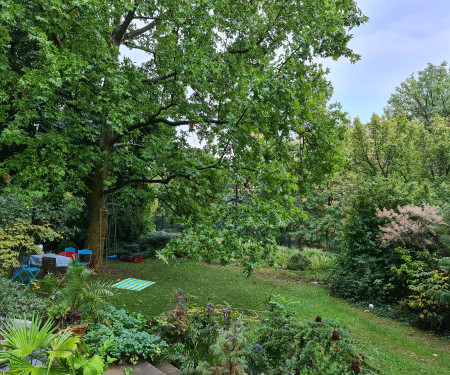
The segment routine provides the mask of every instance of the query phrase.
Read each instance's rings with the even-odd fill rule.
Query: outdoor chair
[[[78,256],[79,264],[84,265],[89,267],[90,265],[91,260],[93,251],[87,249],[83,249],[78,251]]]
[[[22,281],[20,282],[26,286],[27,286],[34,280],[35,280],[39,273],[40,273],[40,269],[36,267],[31,267],[28,257],[22,257],[23,264],[17,269],[15,273],[11,278],[11,280],[16,280],[14,279],[18,278]]]
[[[69,248],[65,248],[64,255],[64,256],[69,257],[73,259],[76,259],[77,253],[76,254],[76,249],[72,247],[67,247]]]
[[[56,260],[55,258],[49,257],[44,256],[42,259],[42,267],[40,275],[40,277],[43,277],[48,274],[51,273],[55,275],[59,278],[63,278],[61,274],[58,270]]]

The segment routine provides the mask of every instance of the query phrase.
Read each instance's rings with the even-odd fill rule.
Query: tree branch
[[[135,5],[132,10],[129,11],[125,18],[124,22],[120,25],[118,25],[112,33],[112,38],[116,45],[119,46],[121,42],[124,37],[126,31],[133,20],[135,15],[135,12],[141,1],[142,0],[136,0]]]
[[[123,40],[128,40],[145,33],[146,32],[150,30],[160,22],[161,22],[161,18],[157,18],[155,19],[147,25],[142,28],[135,30],[125,34],[123,38],[125,39]]]
[[[244,54],[250,51],[250,49],[249,48],[245,48],[243,49],[229,49],[228,48],[227,53],[234,54]]]
[[[287,63],[302,47],[302,45],[299,45],[286,59],[282,62],[278,68],[277,69],[279,73],[281,70]]]
[[[155,55],[156,53],[157,52],[153,49],[146,48],[139,46],[138,46],[133,43],[127,42],[129,41],[125,41],[124,40],[123,45],[129,48],[130,49],[138,49],[147,53]]]
[[[178,72],[172,72],[172,73],[164,75],[161,75],[156,77],[143,80],[140,82],[147,84],[152,84],[174,77],[176,77],[177,73]]]
[[[116,143],[112,146],[115,148],[122,147],[132,146],[133,147],[145,148],[145,146],[141,144],[134,143],[128,142],[124,142],[126,143]]]
[[[161,179],[132,179],[119,183],[113,187],[104,191],[104,195],[110,194],[128,185],[136,183],[160,184],[162,184],[166,185],[172,180],[177,177],[182,177],[188,179],[190,179],[190,175],[180,174],[173,174],[164,179],[160,178]]]

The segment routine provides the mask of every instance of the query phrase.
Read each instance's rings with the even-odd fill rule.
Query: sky
[[[331,102],[341,102],[344,111],[349,113],[351,118],[358,116],[363,123],[367,123],[374,112],[381,115],[391,94],[395,92],[396,88],[412,74],[426,68],[428,63],[438,65],[444,60],[450,63],[450,0],[357,0],[358,4],[364,14],[370,18],[369,22],[351,31],[354,36],[349,45],[355,52],[361,55],[361,60],[353,65],[348,60],[342,59],[336,62],[327,60],[324,64],[332,70],[328,76],[334,87],[334,92]]]

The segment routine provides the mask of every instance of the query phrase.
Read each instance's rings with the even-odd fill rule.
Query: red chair
[[[66,248],[65,247],[65,251],[57,254],[59,255],[69,257],[72,259],[77,259],[77,253],[75,249],[76,248],[70,247]]]

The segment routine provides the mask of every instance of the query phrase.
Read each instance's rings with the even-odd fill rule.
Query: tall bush
[[[8,275],[12,267],[18,267],[21,263],[20,256],[24,256],[39,253],[40,251],[37,244],[42,241],[53,240],[60,235],[47,225],[37,225],[21,221],[19,221],[10,226],[8,225],[0,229],[0,275]]]
[[[403,207],[397,207],[397,211],[390,209],[376,210],[376,217],[389,220],[387,224],[379,226],[380,232],[377,238],[383,248],[390,248],[398,246],[406,246],[411,249],[420,250],[429,249],[427,250],[436,249],[437,245],[437,227],[441,225],[447,225],[438,211],[439,207],[425,204],[423,207],[412,205],[407,205]]]
[[[375,177],[366,181],[360,181],[357,187],[349,192],[351,196],[349,200],[349,206],[346,210],[347,215],[344,224],[342,240],[342,250],[330,279],[332,292],[338,295],[360,303],[367,302],[386,304],[396,298],[392,293],[394,289],[386,286],[390,283],[391,271],[389,267],[402,264],[401,256],[394,251],[388,251],[380,245],[377,239],[380,233],[380,227],[385,223],[385,219],[377,216],[377,211],[384,208],[388,210],[407,205],[412,202],[419,204],[429,196],[428,185],[420,186],[414,183],[407,184],[401,181],[391,178]]]

